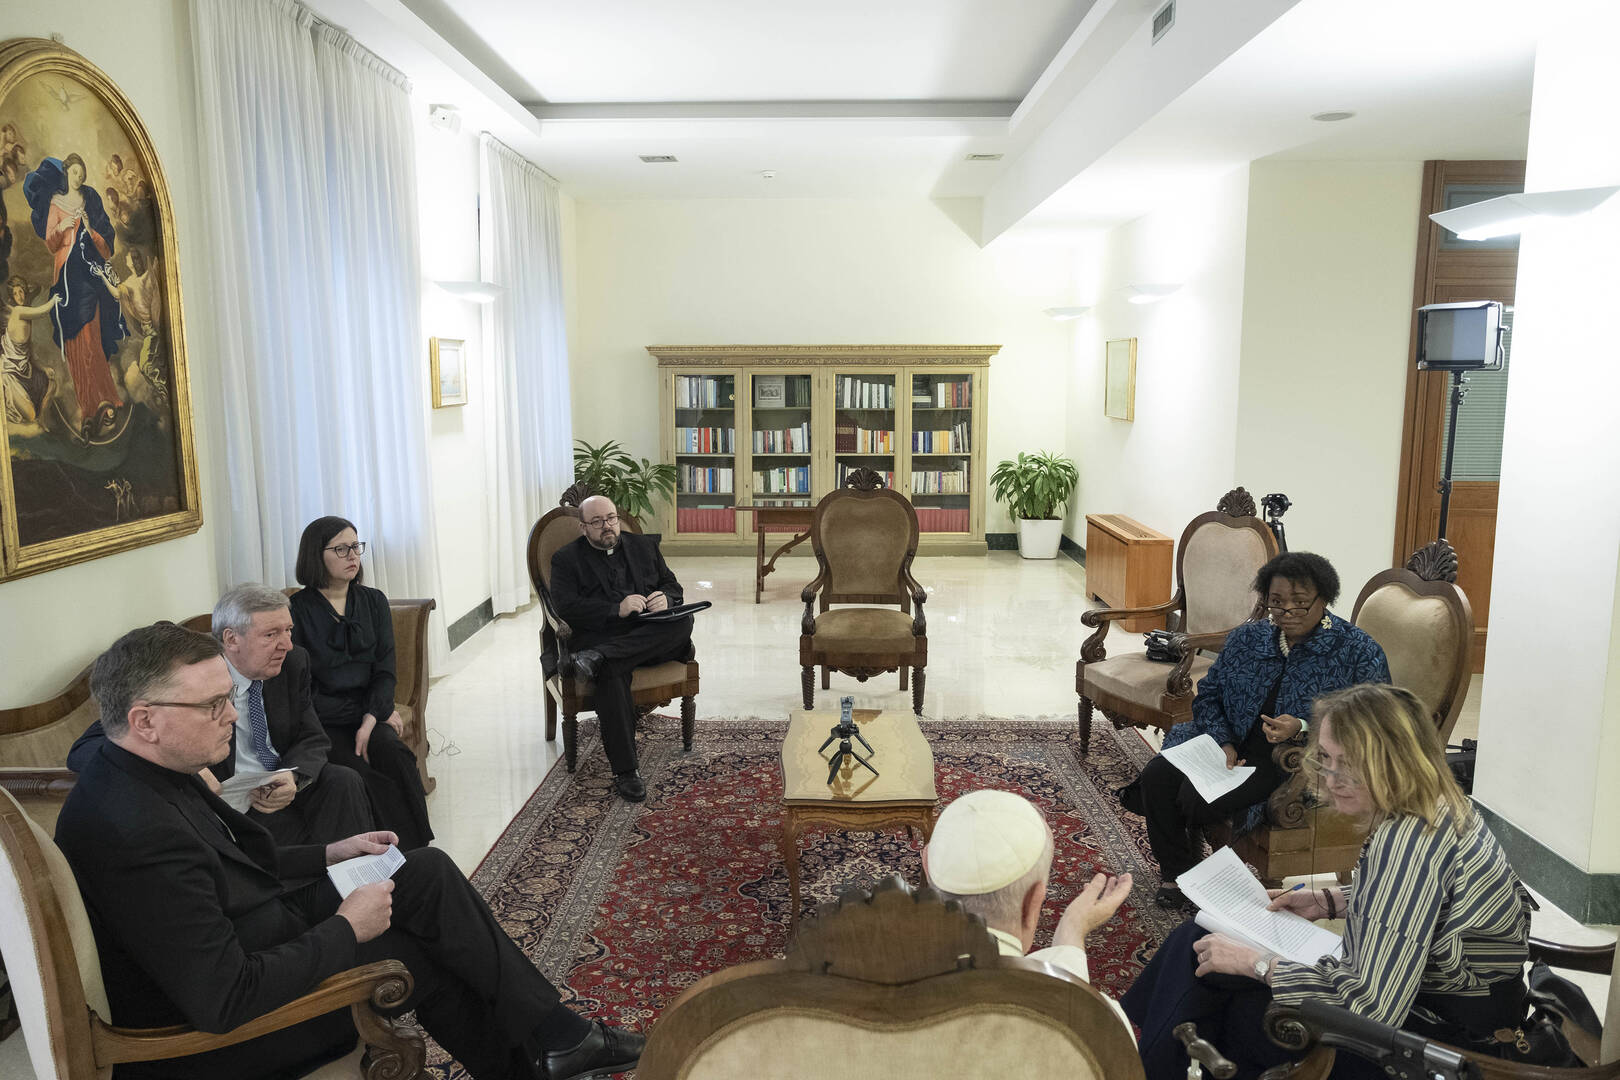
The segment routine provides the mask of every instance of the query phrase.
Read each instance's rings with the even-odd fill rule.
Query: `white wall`
[[[988,463],[1030,449],[1060,449],[1064,441],[1064,371],[1067,331],[1041,314],[1044,307],[1069,302],[1073,269],[1069,249],[1009,237],[982,250],[953,223],[946,208],[927,201],[791,200],[696,200],[581,202],[576,206],[577,328],[571,347],[575,436],[593,442],[617,438],[636,454],[658,459],[660,448],[656,364],[644,349],[651,344],[777,343],[962,343],[1002,345],[989,370]],[[1012,530],[1003,506],[987,504],[987,529]]]
[[[480,278],[478,228],[479,148],[477,135],[433,129],[427,122],[428,102],[412,98],[416,126],[418,183],[423,271],[423,342],[434,336],[464,340],[467,368],[468,404],[431,410],[429,424],[435,534],[440,565],[441,588],[440,607],[448,625],[490,598],[490,559],[487,540],[486,473],[483,422],[488,401],[483,368],[481,305],[455,297],[431,283],[436,280],[471,281]],[[420,365],[424,384],[430,379],[425,351]]]
[[[1091,312],[1074,323],[1068,399],[1067,444],[1080,469],[1080,498],[1070,513],[1065,531],[1083,545],[1085,513],[1122,513],[1173,537],[1233,485],[1244,286],[1245,221],[1248,208],[1248,168],[1240,168],[1200,188],[1187,191],[1177,205],[1113,229],[1082,261],[1081,302],[1094,305]],[[1134,423],[1103,417],[1104,342],[1129,336],[1138,338]],[[1132,283],[1176,283],[1181,289],[1157,304],[1130,305],[1119,290]]]
[[[1295,503],[1284,519],[1290,548],[1324,554],[1340,572],[1343,592],[1339,606],[1347,617],[1362,583],[1392,562],[1422,162],[1255,162],[1250,168],[1235,478],[1258,497],[1269,492],[1285,492]]]
[[[97,0],[5,0],[5,37],[65,35],[65,44],[84,55],[120,86],[147,128],[168,180],[175,213],[204,524],[200,533],[0,585],[0,707],[21,706],[51,696],[121,632],[158,619],[179,619],[210,609],[218,593],[216,541],[227,526],[212,488],[222,471],[215,443],[219,387],[212,355],[220,348],[205,285],[215,274],[201,221],[189,6],[182,0],[130,0],[115,9]],[[18,244],[35,242],[25,221],[12,220]]]

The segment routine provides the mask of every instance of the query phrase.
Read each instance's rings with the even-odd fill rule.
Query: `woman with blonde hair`
[[[1291,1005],[1314,999],[1449,1044],[1508,1056],[1526,1015],[1523,975],[1532,901],[1502,851],[1449,772],[1440,738],[1427,708],[1406,689],[1367,683],[1318,697],[1306,766],[1313,785],[1339,812],[1366,820],[1369,830],[1351,886],[1271,892],[1273,910],[1290,910],[1308,919],[1345,919],[1343,957],[1323,956],[1310,965],[1278,957],[1188,922],[1173,932],[1121,1002],[1142,1031],[1140,1047],[1148,1080],[1185,1077],[1189,1060],[1171,1031],[1187,1020],[1239,1065],[1239,1076],[1254,1076],[1288,1058],[1262,1034],[1263,1011],[1273,1000]],[[1367,1062],[1342,1053],[1333,1076],[1379,1075]]]

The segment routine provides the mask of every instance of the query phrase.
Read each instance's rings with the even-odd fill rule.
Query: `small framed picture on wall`
[[[433,337],[430,341],[430,368],[433,409],[465,405],[467,401],[467,381],[464,353],[464,340]]]
[[[1105,350],[1105,417],[1126,421],[1134,421],[1134,393],[1136,370],[1137,338],[1107,340]]]

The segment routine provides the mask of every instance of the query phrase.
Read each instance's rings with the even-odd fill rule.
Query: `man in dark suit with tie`
[[[414,993],[403,1005],[478,1080],[566,1080],[632,1069],[641,1053],[641,1036],[584,1019],[560,1004],[560,995],[503,931],[477,893],[443,852],[429,847],[410,851],[391,880],[358,888],[341,900],[322,869],[346,858],[379,852],[396,839],[391,832],[366,833],[322,846],[278,847],[256,820],[236,811],[210,792],[197,773],[228,756],[235,720],[233,679],[215,639],[166,622],[127,633],[95,662],[90,682],[107,736],[92,747],[58,820],[56,840],[75,872],[96,938],[114,1024],[142,1027],[186,1023],[208,1032],[226,1032],[309,991],[325,978],[353,966],[389,957],[404,962],[414,979]],[[302,1024],[203,1055],[119,1067],[120,1078],[269,1080],[299,1074],[348,1051],[356,1036],[345,1009]]]
[[[645,785],[639,774],[633,733],[636,715],[630,678],[637,666],[691,658],[692,616],[669,622],[643,622],[642,612],[660,612],[683,603],[683,591],[652,537],[620,532],[616,506],[605,496],[591,496],[580,504],[582,536],[553,555],[550,592],[559,615],[574,631],[570,640],[576,677],[590,680],[604,748],[613,772],[616,792],[631,803],[645,799]]]
[[[327,762],[330,741],[313,708],[308,653],[291,643],[292,621],[287,597],[278,590],[251,583],[226,592],[214,606],[211,633],[221,644],[233,681],[232,696],[237,718],[228,755],[201,774],[212,789],[238,773],[268,773],[265,781],[244,796],[226,799],[266,828],[279,844],[325,843],[372,829],[374,820],[364,782],[354,770]],[[79,738],[68,757],[68,767],[79,773],[103,735],[99,720]]]

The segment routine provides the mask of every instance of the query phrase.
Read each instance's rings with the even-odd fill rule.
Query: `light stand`
[[[1467,377],[1462,370],[1451,369],[1451,388],[1447,442],[1442,475],[1436,487],[1441,496],[1437,538],[1442,540],[1446,538],[1450,497],[1453,484],[1452,480],[1453,462],[1460,406],[1468,393]]]

